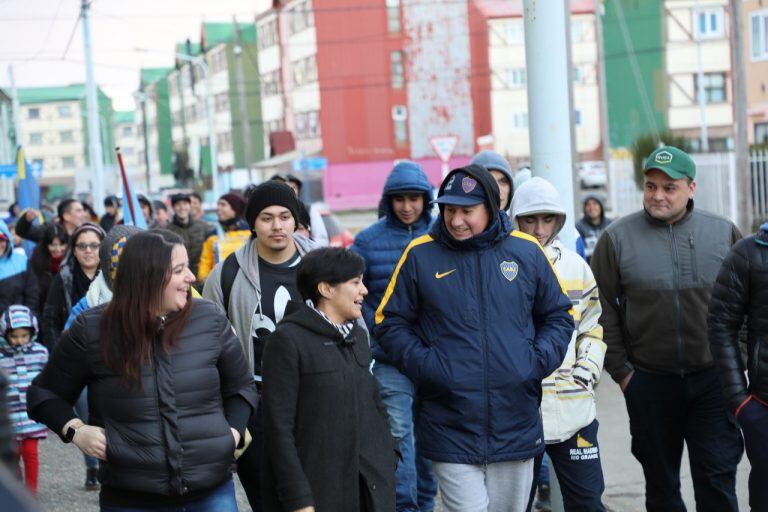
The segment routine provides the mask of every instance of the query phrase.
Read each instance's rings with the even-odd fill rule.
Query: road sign
[[[448,135],[442,136],[431,137],[429,140],[434,151],[444,164],[448,163],[459,141],[459,137],[454,135]]]
[[[310,170],[313,171],[321,171],[327,169],[328,165],[328,161],[326,157],[318,156],[316,157],[306,157],[294,160],[292,163],[292,169],[294,172]]]

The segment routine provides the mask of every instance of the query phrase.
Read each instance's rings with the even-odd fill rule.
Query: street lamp
[[[212,187],[214,194],[214,198],[219,198],[219,193],[218,186],[219,180],[217,160],[217,154],[216,141],[214,129],[214,115],[212,103],[211,86],[211,80],[208,67],[203,56],[192,56],[180,53],[176,53],[176,57],[180,60],[189,62],[200,67],[206,84],[205,105],[208,129],[209,137],[209,146],[211,163],[212,181]]]

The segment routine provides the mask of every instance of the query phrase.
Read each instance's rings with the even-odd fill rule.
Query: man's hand
[[[623,378],[619,385],[622,392],[623,393],[624,393],[630,381],[634,374],[634,370],[633,370]]]
[[[106,460],[106,445],[107,447],[105,432],[104,428],[88,425],[84,425],[77,429],[77,432],[72,442],[85,454],[104,461]]]

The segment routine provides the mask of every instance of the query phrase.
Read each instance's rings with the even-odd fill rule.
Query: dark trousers
[[[237,472],[246,495],[253,512],[262,512],[261,485],[261,466],[264,452],[263,439],[264,434],[263,430],[262,407],[260,402],[257,408],[256,413],[252,415],[249,421],[248,428],[251,434],[252,440],[248,448],[240,457],[237,461]]]
[[[760,401],[753,397],[741,408],[738,414],[738,420],[741,426],[747,455],[751,465],[751,470],[749,478],[749,501],[752,512],[768,511],[768,403]]]
[[[686,508],[681,496],[679,475],[684,442],[688,448],[697,512],[738,512],[735,484],[736,470],[743,452],[742,438],[733,420],[727,413],[716,369],[712,368],[684,376],[657,374],[636,370],[625,391],[625,397],[630,423],[632,453],[642,465],[646,483],[646,508],[648,512],[685,512]]]
[[[564,509],[569,512],[605,512],[601,499],[605,488],[600,458],[600,451],[597,436],[599,423],[595,419],[591,424],[583,428],[576,434],[564,442],[546,445],[546,453],[549,457],[556,474],[563,498]]]

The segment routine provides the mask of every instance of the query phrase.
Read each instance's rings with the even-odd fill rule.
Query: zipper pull
[[[689,235],[689,245],[691,249],[693,249],[695,248],[693,235]]]

